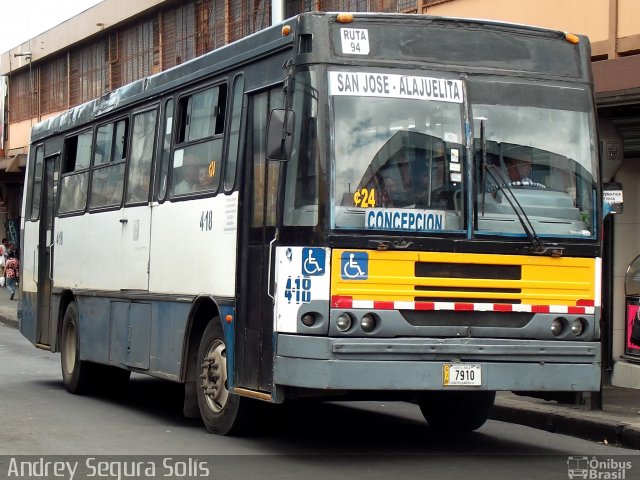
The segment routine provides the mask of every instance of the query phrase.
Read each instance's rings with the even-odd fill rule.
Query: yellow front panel
[[[427,252],[343,250],[335,249],[332,255],[332,273],[331,296],[349,296],[356,300],[397,301],[433,301],[511,303],[575,306],[577,301],[594,303],[595,295],[596,260],[592,258],[535,257],[522,255],[472,254]],[[346,259],[352,253],[368,255],[366,279],[347,279],[344,274],[343,252]],[[423,271],[436,272],[425,275]]]

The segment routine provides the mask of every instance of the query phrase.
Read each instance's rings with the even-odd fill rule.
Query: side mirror
[[[604,218],[611,214],[621,214],[623,211],[623,191],[622,184],[617,182],[612,182],[603,184],[603,210]]]
[[[291,148],[294,120],[294,111],[286,109],[273,109],[270,114],[267,137],[267,150],[266,155],[268,160],[286,161],[290,158],[291,152]]]

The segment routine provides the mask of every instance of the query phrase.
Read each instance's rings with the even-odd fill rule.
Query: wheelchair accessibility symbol
[[[302,248],[302,276],[320,276],[325,274],[325,251],[320,248]]]
[[[343,252],[341,256],[341,278],[346,280],[350,279],[355,280],[368,280],[368,254],[365,252]]]

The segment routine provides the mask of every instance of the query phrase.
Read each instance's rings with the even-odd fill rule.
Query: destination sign
[[[341,95],[352,96],[385,97],[438,101],[457,103],[463,103],[463,92],[461,80],[455,80],[431,77],[367,72],[330,71],[329,76],[329,95],[339,96]]]
[[[419,232],[422,231],[433,231],[444,230],[445,226],[445,216],[443,211],[412,209],[370,208],[365,210],[365,226],[367,229],[386,230],[399,230]]]

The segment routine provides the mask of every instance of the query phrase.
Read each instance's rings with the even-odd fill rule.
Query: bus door
[[[249,99],[245,161],[243,202],[244,206],[240,249],[238,257],[240,262],[239,293],[239,321],[236,340],[236,386],[269,392],[272,386],[274,304],[272,300],[274,285],[274,258],[277,241],[276,214],[278,210],[278,187],[281,163],[266,161],[266,141],[268,114],[272,108],[282,108],[284,96],[282,86],[251,95]]]
[[[138,113],[133,116],[125,196],[125,208],[120,211],[120,234],[117,252],[120,257],[119,272],[126,272],[126,275],[118,275],[118,288],[126,289],[149,290],[149,264],[151,228],[151,207],[150,202],[153,153],[154,149],[157,114],[157,108],[149,110]]]
[[[55,242],[60,243],[61,239],[54,238],[55,189],[54,184],[59,164],[59,155],[45,157],[44,165],[42,193],[40,211],[39,232],[37,254],[38,255],[36,276],[37,280],[37,329],[36,344],[51,345],[52,336],[51,329],[51,296],[53,280],[53,257],[55,250]]]

